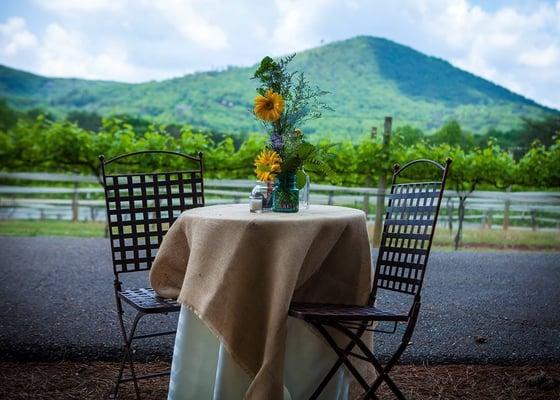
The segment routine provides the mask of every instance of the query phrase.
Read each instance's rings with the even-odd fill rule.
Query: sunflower
[[[268,89],[263,96],[259,94],[255,97],[254,104],[254,112],[257,116],[259,118],[265,121],[273,122],[279,119],[281,115],[284,110],[284,100],[281,95]]]
[[[265,182],[272,181],[281,170],[282,159],[276,151],[269,149],[265,149],[267,150],[263,150],[255,160],[255,168],[256,175],[258,180]]]

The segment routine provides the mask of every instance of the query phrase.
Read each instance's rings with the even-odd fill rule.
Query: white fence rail
[[[58,219],[91,220],[103,221],[105,218],[103,190],[95,176],[22,172],[12,173],[0,172],[0,181],[7,183],[0,186],[0,218],[25,219]],[[466,204],[467,212],[465,220],[472,224],[476,223],[489,226],[508,215],[508,219],[536,229],[540,226],[552,228],[560,228],[560,192],[515,192],[475,191],[469,197]],[[358,188],[311,184],[311,203],[349,206],[363,209],[364,204],[374,204],[369,198],[378,196],[378,190],[374,188]],[[247,201],[249,193],[255,182],[250,180],[221,180],[205,179],[206,204],[241,203]],[[451,190],[446,190],[439,221],[440,223],[455,224],[458,202],[457,194]],[[375,214],[371,210],[366,210],[369,219],[373,219]],[[27,186],[34,182],[42,182],[41,186]],[[54,185],[43,186],[46,181]]]

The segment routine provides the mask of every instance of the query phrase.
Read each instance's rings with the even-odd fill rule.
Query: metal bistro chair
[[[347,305],[300,303],[292,303],[289,312],[290,316],[305,320],[318,330],[337,354],[338,360],[324,378],[310,398],[316,399],[341,365],[345,365],[365,391],[363,399],[376,398],[375,392],[384,381],[399,399],[406,399],[388,374],[396,363],[409,343],[417,321],[421,303],[421,290],[439,212],[440,205],[451,160],[447,159],[445,166],[433,161],[421,159],[409,162],[402,167],[395,165],[383,229],[381,243],[377,260],[373,287],[367,305]],[[400,345],[384,367],[380,363],[361,338],[365,331],[395,334],[398,323],[407,323]],[[377,295],[379,289],[397,292],[407,298],[413,297],[409,311],[391,312],[375,307]],[[409,167],[420,164],[424,167],[437,167],[441,172],[441,180],[428,182],[397,183],[398,176]],[[353,365],[350,356],[372,363],[378,375],[375,381],[370,385]],[[345,348],[339,347],[326,327],[331,328],[351,340]],[[394,324],[392,330],[377,330],[372,325],[379,322]],[[352,352],[356,345],[361,353]]]
[[[141,151],[115,157],[106,161],[103,155],[99,156],[103,181],[114,275],[114,287],[118,317],[124,343],[123,355],[117,380],[111,398],[118,398],[119,385],[124,382],[133,381],[137,400],[140,399],[138,380],[170,375],[168,371],[137,376],[134,368],[131,347],[134,340],[174,334],[175,331],[158,332],[134,336],[139,320],[149,314],[166,314],[180,311],[180,306],[176,301],[159,297],[152,288],[137,288],[124,290],[120,278],[122,274],[149,270],[164,236],[170,226],[184,210],[204,206],[203,167],[202,152],[196,157],[170,151]],[[141,161],[149,161],[156,157],[162,157],[167,161],[187,162],[196,165],[194,169],[170,172],[135,173],[123,174],[119,173],[107,174],[105,169],[118,161],[127,167],[136,169]],[[127,333],[123,316],[123,301],[136,311],[135,317]],[[131,373],[127,376],[123,375],[126,362]]]

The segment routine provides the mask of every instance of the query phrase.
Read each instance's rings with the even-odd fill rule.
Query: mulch
[[[476,399],[531,400],[560,399],[560,365],[531,366],[452,365],[408,365],[396,367],[392,374],[393,378],[408,399]],[[0,362],[0,389],[1,397],[6,400],[29,400],[64,399],[70,400],[107,399],[118,369],[118,364],[110,362],[94,362],[90,363],[65,361],[60,363],[26,363]],[[140,382],[142,397],[149,400],[166,399],[168,378]],[[169,367],[169,363],[159,362],[138,364],[143,371],[154,371]],[[129,383],[122,387],[120,399],[134,399],[133,390]],[[384,386],[379,393],[380,400],[393,398]]]

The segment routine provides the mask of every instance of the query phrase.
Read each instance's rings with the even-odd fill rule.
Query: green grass
[[[511,228],[506,231],[499,229],[469,229],[464,231],[462,240],[465,247],[480,247],[501,248],[505,249],[509,248],[526,249],[556,249],[560,250],[560,231],[535,231],[524,229]],[[434,246],[453,246],[454,232],[451,236],[448,230],[440,228],[436,231],[436,236],[434,242]]]
[[[528,250],[555,250],[560,251],[560,231],[535,231],[513,228],[505,232],[500,229],[468,229],[463,232],[463,248],[509,249]],[[23,220],[0,220],[0,235],[17,236],[60,236],[83,237],[104,237],[104,222],[78,222],[46,220],[39,221]],[[446,228],[438,227],[434,241],[434,246],[439,249],[451,249],[453,245],[453,237]],[[373,229],[373,224],[369,223],[368,228],[371,237]]]
[[[41,221],[37,220],[0,220],[0,235],[17,236],[62,236],[85,237],[103,237],[105,222],[78,222],[74,223],[69,221],[45,220]]]
[[[484,249],[501,249],[505,250],[509,249],[522,250],[553,250],[560,251],[560,231],[534,231],[527,229],[511,228],[506,231],[499,229],[466,229],[463,231],[462,248],[467,249],[471,248]],[[455,230],[450,234],[449,230],[441,226],[436,231],[433,246],[438,249],[452,249],[454,245]],[[368,223],[368,233],[372,238],[373,228],[373,223]]]

